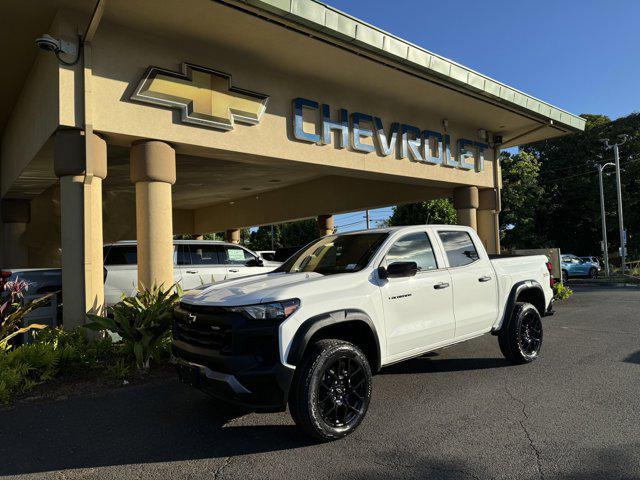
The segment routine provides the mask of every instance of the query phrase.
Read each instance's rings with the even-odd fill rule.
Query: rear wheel
[[[542,323],[540,314],[534,306],[528,303],[516,303],[514,310],[508,324],[503,328],[498,337],[500,349],[507,360],[515,364],[519,364],[530,363],[538,357],[542,345],[543,333]]]
[[[313,345],[296,370],[289,400],[289,408],[295,423],[308,434],[322,441],[334,440],[346,436],[357,428],[366,414],[371,396],[372,376],[370,366],[364,354],[357,346],[343,340],[320,340]]]

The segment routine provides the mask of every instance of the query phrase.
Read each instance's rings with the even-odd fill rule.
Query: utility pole
[[[370,228],[370,220],[369,209],[365,210],[366,225],[366,229],[369,230]]]
[[[618,201],[618,213],[619,227],[621,262],[621,272],[624,277],[625,273],[626,250],[622,203],[621,180],[619,153],[619,146],[625,143],[628,137],[626,134],[618,135],[618,142],[610,145],[608,139],[602,139],[606,149],[613,149],[615,162],[616,172],[617,197]]]
[[[605,203],[603,185],[603,170],[608,166],[615,166],[615,164],[610,162],[603,165],[596,165],[599,175],[599,183],[600,199],[601,211],[602,233],[602,247],[605,266],[605,272],[607,277],[611,276],[610,275],[609,258],[608,252],[607,231],[606,223],[605,210]]]

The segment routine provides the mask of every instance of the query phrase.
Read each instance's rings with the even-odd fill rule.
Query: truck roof
[[[471,227],[461,225],[439,224],[417,224],[418,225],[388,227],[372,229],[362,229],[353,231],[345,232],[337,232],[337,234],[344,235],[366,233],[387,233],[399,231],[404,230],[408,231],[413,230],[420,228],[440,228],[444,227],[450,230],[467,230]]]

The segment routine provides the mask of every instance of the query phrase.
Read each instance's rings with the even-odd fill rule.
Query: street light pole
[[[621,272],[624,277],[625,273],[626,251],[625,241],[622,200],[620,164],[619,157],[619,146],[625,143],[628,137],[629,136],[623,134],[618,136],[618,142],[610,146],[608,138],[603,140],[606,149],[612,148],[614,152],[615,165],[616,169],[616,182],[617,188],[618,210],[619,229],[620,241],[621,265]]]
[[[605,205],[603,185],[603,170],[608,166],[614,166],[616,165],[610,162],[603,165],[596,165],[599,175],[599,183],[600,199],[601,211],[602,233],[602,247],[605,266],[605,272],[607,277],[610,277],[610,272],[608,251],[607,232],[605,212]]]
[[[365,210],[366,225],[366,229],[369,230],[370,228],[370,216],[368,208],[367,210]]]

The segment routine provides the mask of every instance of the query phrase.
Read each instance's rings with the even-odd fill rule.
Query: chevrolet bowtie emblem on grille
[[[190,123],[222,130],[233,130],[235,122],[254,125],[258,124],[268,102],[269,96],[232,86],[231,75],[183,62],[181,73],[150,66],[130,99],[140,102],[180,109],[183,122]]]

